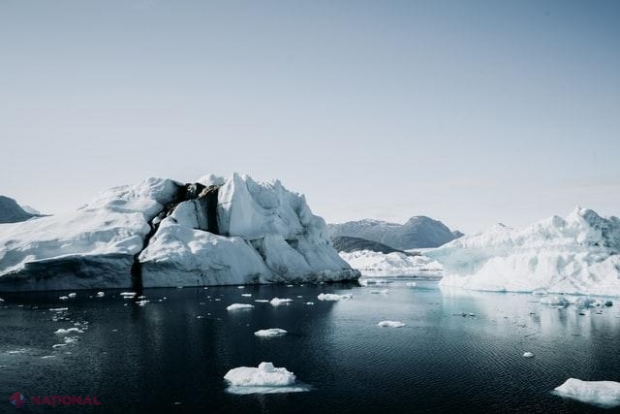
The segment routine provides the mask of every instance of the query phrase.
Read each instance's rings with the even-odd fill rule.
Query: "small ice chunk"
[[[245,289],[245,286],[241,285],[242,286],[237,286],[238,289]]]
[[[388,289],[383,289],[381,290],[373,290],[369,292],[372,294],[377,294],[386,295],[390,292],[389,291]]]
[[[128,299],[132,298],[136,296],[136,292],[123,292],[119,295],[126,299]]]
[[[68,344],[63,343],[61,344],[56,344],[52,345],[52,348],[56,349],[57,348],[65,347]]]
[[[67,344],[71,343],[75,343],[80,339],[77,337],[66,337],[65,336],[64,341]]]
[[[561,396],[578,400],[579,401],[599,406],[605,408],[612,408],[620,405],[620,383],[612,381],[584,381],[574,378],[570,378],[565,382],[554,390],[555,394]]]
[[[253,294],[245,293],[240,295],[243,297],[251,297],[252,295]]]
[[[74,292],[70,293],[68,295],[69,298],[74,298],[76,297],[76,293]]]
[[[286,330],[278,328],[273,328],[269,329],[259,330],[254,333],[254,335],[261,337],[273,337],[282,336],[286,334],[287,332]]]
[[[53,312],[61,312],[66,311],[69,309],[66,307],[62,307],[64,308],[50,308],[49,310]]]
[[[240,367],[232,369],[223,377],[230,385],[226,392],[235,394],[272,393],[295,392],[306,391],[310,388],[296,382],[296,376],[285,368],[277,368],[270,362],[262,362],[257,368],[251,367]]]
[[[531,352],[524,352],[523,357],[526,358],[533,358],[534,356],[535,355]]]
[[[105,295],[106,294],[102,291],[98,292],[97,291],[96,297],[104,297]]]
[[[406,286],[411,287],[416,287],[417,285],[417,283],[415,282],[406,282]]]
[[[260,303],[269,303],[270,301],[266,299],[256,299],[255,302]]]
[[[67,296],[61,296],[60,295],[59,300],[64,300],[62,301],[67,300],[70,298]]]
[[[338,301],[342,299],[350,299],[352,298],[352,294],[346,294],[342,295],[334,294],[323,294],[323,293],[318,295],[318,299],[322,301]]]
[[[383,327],[400,328],[406,326],[406,324],[402,322],[398,321],[385,320],[378,323],[378,326]]]
[[[282,304],[286,304],[292,302],[292,299],[286,298],[280,298],[274,297],[270,302],[271,305],[274,306],[279,306]]]
[[[72,327],[73,328],[63,329],[59,329],[54,333],[57,334],[64,335],[68,334],[72,332],[79,333],[83,333],[84,331],[78,328]]]
[[[230,305],[226,308],[228,311],[241,310],[248,310],[254,307],[254,305],[248,304],[235,303]]]
[[[559,296],[546,296],[548,297],[543,297],[540,301],[541,304],[544,304],[550,306],[554,306],[565,307],[569,305],[570,303],[565,297]]]
[[[310,302],[306,302],[306,305],[310,306],[314,305],[314,302],[308,301]]]
[[[143,299],[144,300],[140,300],[135,303],[139,306],[143,306],[142,307],[146,305],[148,302],[149,304],[149,300]]]

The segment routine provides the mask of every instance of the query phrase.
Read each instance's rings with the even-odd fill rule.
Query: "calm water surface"
[[[53,412],[150,413],[154,412],[253,413],[382,413],[436,412],[567,413],[613,412],[551,395],[550,391],[571,376],[586,380],[620,380],[620,312],[616,302],[612,308],[581,310],[574,307],[559,309],[542,306],[534,295],[443,292],[434,284],[421,282],[414,289],[401,280],[388,286],[389,294],[371,293],[378,288],[345,285],[229,287],[216,288],[152,289],[144,292],[150,302],[142,307],[120,296],[120,291],[107,291],[104,298],[95,297],[96,292],[78,291],[75,298],[59,301],[64,292],[1,295],[6,300],[0,304],[0,397],[0,412],[16,412],[8,397],[18,390],[29,401],[19,412]],[[268,360],[295,373],[299,379],[312,387],[309,392],[262,395],[234,395],[227,393],[223,377],[230,368],[255,365]],[[31,405],[29,397],[46,395],[96,395],[103,405],[96,407],[59,406],[54,408]],[[324,303],[316,299],[319,293],[353,293],[353,299]],[[278,338],[257,338],[255,330],[275,327],[287,330],[289,334]],[[67,335],[79,340],[63,345],[65,336],[54,333],[60,328],[80,327],[84,332]],[[293,298],[292,304],[275,307],[254,299]],[[405,322],[405,328],[379,328],[376,323],[385,319]],[[225,308],[232,303],[254,303],[253,310],[230,312]],[[536,355],[531,360],[521,357],[526,350]],[[66,307],[67,311],[49,311]]]

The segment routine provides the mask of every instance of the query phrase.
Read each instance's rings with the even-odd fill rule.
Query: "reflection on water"
[[[596,412],[600,409],[551,395],[550,391],[571,376],[587,380],[620,380],[620,358],[617,352],[620,329],[619,307],[583,309],[572,306],[559,309],[539,304],[540,297],[521,294],[485,293],[438,289],[435,283],[417,281],[416,287],[408,287],[406,278],[380,287],[388,293],[372,294],[376,287],[358,287],[349,285],[225,287],[204,289],[153,289],[144,291],[150,303],[142,307],[110,290],[103,298],[95,298],[95,292],[79,292],[76,298],[61,302],[58,297],[67,293],[4,294],[0,318],[0,396],[20,391],[27,397],[34,395],[97,395],[102,404],[100,412],[162,412],[204,410],[211,412],[300,412],[342,412],[477,412]],[[228,370],[241,366],[256,366],[264,360],[292,371],[310,392],[260,395],[230,395],[223,377]],[[77,342],[66,343],[54,332],[89,322]],[[282,328],[289,332],[279,338],[260,338],[253,335],[257,329]],[[321,293],[354,294],[352,299],[326,303],[316,298]],[[255,299],[270,300],[275,297],[293,299],[292,303],[275,307]],[[381,320],[403,321],[407,326],[399,329],[377,327]],[[229,312],[225,308],[233,303],[252,303],[253,310]],[[28,406],[29,412],[44,412],[48,407]],[[522,358],[525,351],[534,353],[534,359]],[[49,311],[64,306],[68,311]]]

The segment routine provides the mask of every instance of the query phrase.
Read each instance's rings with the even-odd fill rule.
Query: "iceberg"
[[[251,367],[240,367],[229,370],[223,378],[231,385],[226,392],[237,394],[266,393],[271,393],[294,392],[307,391],[308,387],[301,384],[297,384],[296,376],[285,368],[277,368],[270,362],[261,362],[257,368]]]
[[[280,298],[274,297],[270,302],[271,305],[275,307],[279,306],[283,304],[287,304],[292,302],[292,299],[286,298]]]
[[[422,255],[414,255],[398,252],[384,253],[367,250],[349,252],[339,252],[340,257],[346,261],[352,267],[360,271],[362,276],[369,277],[404,276],[421,276],[431,278],[437,278],[441,277],[443,268],[438,262]]]
[[[272,329],[259,330],[254,333],[255,336],[264,337],[273,337],[282,336],[286,334],[287,332],[286,330],[278,328],[270,328]]]
[[[74,328],[62,329],[62,328],[55,331],[55,334],[64,335],[69,334],[73,332],[78,333],[83,333],[83,330],[76,328],[72,327]]]
[[[398,321],[385,320],[378,323],[378,326],[381,327],[400,328],[401,328],[407,325],[406,324],[402,322]]]
[[[151,178],[138,184],[115,187],[103,192],[73,213],[2,225],[0,236],[0,291],[60,290],[189,286],[338,281],[355,280],[361,275],[339,257],[328,237],[325,221],[311,212],[303,195],[288,191],[279,181],[260,183],[247,176],[235,174],[226,179],[207,175],[194,183],[184,184],[169,179]]]
[[[352,294],[346,294],[342,295],[336,294],[325,294],[321,293],[323,294],[319,294],[317,298],[322,301],[339,301],[342,299],[352,299]]]
[[[497,225],[490,230],[476,235],[465,236],[425,254],[443,265],[445,274],[439,285],[458,287],[466,289],[488,291],[541,292],[605,296],[620,296],[620,220],[616,217],[603,218],[594,211],[577,207],[566,219],[555,216],[519,230]]]
[[[612,381],[584,381],[574,378],[569,378],[566,382],[554,389],[554,394],[564,397],[575,399],[582,402],[606,408],[612,408],[620,405],[620,383]]]
[[[243,310],[249,310],[255,307],[253,306],[255,305],[247,304],[236,303],[230,305],[226,308],[228,311]]]

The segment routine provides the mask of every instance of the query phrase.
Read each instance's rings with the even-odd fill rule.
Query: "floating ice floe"
[[[314,305],[314,302],[308,301],[310,302],[306,302],[306,305],[310,306]]]
[[[286,330],[278,328],[273,328],[269,329],[259,330],[254,333],[254,335],[261,337],[273,337],[282,336],[286,334],[287,332]]]
[[[76,293],[72,292],[73,293],[69,293],[67,296],[70,298],[74,298],[78,295]]]
[[[63,312],[68,310],[67,306],[62,308],[50,308],[49,310],[52,312]]]
[[[402,252],[398,252],[384,253],[366,250],[349,252],[340,252],[339,255],[354,268],[360,270],[362,276],[368,278],[359,281],[363,285],[372,284],[376,277],[409,276],[424,276],[438,278],[442,276],[442,266],[437,262],[425,256],[421,255],[412,256]]]
[[[67,296],[61,296],[60,295],[59,300],[64,300],[62,301],[67,300],[70,298]]]
[[[556,395],[573,399],[605,408],[612,408],[620,405],[620,383],[612,381],[584,381],[574,378],[570,378],[564,383],[553,390]]]
[[[524,352],[523,357],[526,358],[533,358],[534,356],[535,355],[531,352]]]
[[[65,335],[73,332],[78,333],[83,333],[84,331],[78,328],[72,327],[73,328],[63,329],[57,329],[59,330],[55,331],[55,334]]]
[[[105,295],[106,294],[102,291],[98,292],[97,291],[96,297],[104,297]]]
[[[384,279],[371,278],[367,278],[365,279],[361,279],[359,280],[359,284],[363,286],[378,285],[383,285],[389,283],[388,281]]]
[[[352,299],[352,294],[345,294],[341,295],[337,294],[318,294],[318,299],[322,301],[338,301],[344,299]]]
[[[274,297],[270,302],[271,305],[274,306],[278,306],[282,304],[287,304],[292,302],[292,299],[286,298],[280,298]]]
[[[149,300],[148,300],[142,299],[144,300],[140,300],[135,303],[139,306],[143,306],[142,307],[146,305],[148,302],[149,304]]]
[[[77,337],[66,337],[65,336],[64,341],[67,344],[74,343],[78,342],[79,338]]]
[[[406,326],[406,324],[402,322],[398,321],[385,320],[378,323],[378,326],[382,327],[399,328]]]
[[[245,293],[240,295],[243,297],[251,297],[252,295],[253,294]]]
[[[255,302],[260,303],[269,303],[270,301],[266,299],[256,299]]]
[[[123,292],[119,295],[126,299],[130,299],[136,296],[138,294],[135,292]]]
[[[235,303],[230,305],[226,308],[228,311],[241,310],[248,310],[253,308],[254,306],[255,305],[247,304]]]
[[[235,394],[251,394],[258,393],[262,394],[271,393],[282,393],[308,391],[309,387],[296,381],[296,376],[285,368],[277,368],[270,362],[261,362],[257,368],[251,367],[240,367],[232,369],[223,377],[230,385],[226,391]]]
[[[546,296],[541,299],[539,303],[551,306],[565,307],[569,305],[570,303],[565,297],[561,296]]]

